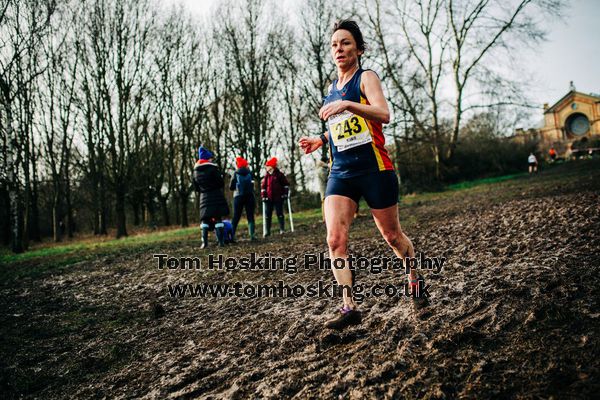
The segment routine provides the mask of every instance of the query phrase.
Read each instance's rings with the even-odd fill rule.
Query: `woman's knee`
[[[402,231],[393,230],[391,231],[386,231],[382,233],[382,235],[385,240],[388,244],[390,246],[393,248],[399,248],[402,244]]]
[[[414,249],[412,243],[408,237],[401,231],[397,232],[392,232],[384,233],[383,236],[389,246],[398,251],[402,254],[414,257]]]
[[[347,245],[347,239],[348,239],[347,235],[342,232],[330,232],[327,236],[327,242],[330,250],[334,252],[341,250],[345,250]]]

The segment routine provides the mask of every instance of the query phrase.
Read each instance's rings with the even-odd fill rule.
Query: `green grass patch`
[[[126,237],[125,238],[94,241],[89,240],[66,244],[55,244],[45,245],[20,254],[13,254],[5,250],[0,256],[0,264],[18,263],[43,258],[55,259],[59,257],[71,256],[62,260],[58,266],[70,264],[88,259],[92,256],[106,255],[127,249],[133,250],[146,245],[188,239],[192,237],[199,237],[199,226],[175,229]],[[321,210],[318,208],[294,212],[294,225],[307,224],[321,220]],[[257,214],[257,233],[262,232],[262,217]],[[247,223],[245,220],[238,225],[238,232],[247,229]],[[286,225],[289,230],[289,218],[286,214]]]
[[[127,249],[133,251],[146,245],[188,239],[199,235],[199,229],[196,225],[191,227],[175,229],[152,233],[141,234],[124,238],[94,241],[95,238],[83,241],[65,244],[51,244],[36,248],[21,254],[13,254],[7,251],[0,254],[0,264],[20,263],[43,258],[47,258],[52,261],[46,264],[43,270],[52,269],[60,269],[68,265],[95,257],[107,255]],[[322,213],[321,208],[316,208],[294,212],[294,225],[298,226],[322,221]],[[517,177],[524,174],[515,174],[501,177],[485,179],[453,185],[452,190],[461,190],[484,184],[492,184]],[[402,200],[402,204],[407,205],[424,202],[440,197],[445,192],[428,192],[406,196]],[[256,217],[257,226],[256,231],[259,236],[262,229],[262,217],[259,213]],[[238,232],[243,233],[247,228],[247,221],[243,218],[238,227]],[[362,199],[358,207],[363,211],[368,209],[366,202]],[[289,230],[289,218],[286,214],[286,225]]]
[[[100,256],[126,251],[135,252],[145,247],[158,243],[190,240],[192,238],[199,238],[199,226],[187,227],[135,235],[119,239],[104,239],[92,238],[65,244],[56,244],[50,243],[35,247],[29,251],[21,254],[13,254],[6,248],[0,251],[0,264],[20,263],[34,260],[44,265],[43,269],[56,268],[60,269],[70,264]],[[457,183],[449,186],[444,191],[419,193],[403,196],[400,202],[401,206],[415,206],[428,205],[440,200],[447,200],[456,199],[457,194],[460,198],[482,193],[484,194],[493,188],[502,188],[502,198],[513,196],[513,191],[520,190],[523,184],[536,184],[538,180],[542,179],[548,184],[573,178],[597,169],[600,165],[598,160],[565,163],[560,165],[544,166],[540,175],[530,182],[526,180],[528,173],[526,172]],[[322,213],[320,208],[316,208],[294,212],[294,223],[296,227],[313,224],[322,221]],[[260,236],[262,229],[262,218],[259,208],[256,218],[256,233]],[[247,223],[243,217],[238,227],[238,231],[242,237],[246,235]],[[362,216],[368,208],[363,199],[359,205]],[[289,218],[286,214],[286,226],[289,230]],[[276,226],[276,217],[274,222]]]
[[[12,263],[25,261],[37,258],[53,257],[67,255],[80,254],[71,260],[82,260],[86,258],[85,255],[90,252],[95,253],[106,252],[111,253],[122,248],[133,247],[140,244],[147,244],[167,241],[180,240],[189,236],[197,234],[198,227],[189,227],[153,233],[131,236],[119,239],[113,239],[94,242],[86,241],[67,244],[48,246],[37,248],[21,254],[15,254],[7,253],[0,255],[0,263]]]
[[[467,181],[461,182],[447,186],[447,190],[461,190],[470,188],[481,185],[493,184],[509,180],[520,178],[529,174],[525,172],[523,173],[519,173],[500,176],[494,177],[485,178],[472,181]]]

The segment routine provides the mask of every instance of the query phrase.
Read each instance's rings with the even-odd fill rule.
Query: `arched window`
[[[584,114],[580,113],[574,113],[567,118],[565,126],[567,130],[571,135],[580,136],[584,135],[588,133],[590,129],[590,123],[588,118]]]

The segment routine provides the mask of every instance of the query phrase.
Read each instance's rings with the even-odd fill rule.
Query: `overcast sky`
[[[540,106],[546,102],[552,104],[561,98],[568,90],[570,81],[574,81],[577,90],[588,93],[600,93],[600,0],[569,0],[570,4],[563,21],[549,21],[547,28],[549,32],[548,41],[537,48],[524,54],[525,59],[523,64],[527,70],[522,72],[533,77],[532,86],[532,97]],[[220,0],[166,0],[166,2],[182,2],[195,14],[202,17]],[[303,0],[286,0],[290,3],[297,3]]]
[[[564,21],[556,21],[555,29],[550,31],[548,42],[540,47],[538,51],[531,54],[530,62],[531,72],[535,73],[539,81],[539,91],[535,97],[540,102],[554,103],[568,91],[569,81],[573,80],[577,90],[583,92],[600,94],[600,0],[572,0],[570,8],[566,11]]]

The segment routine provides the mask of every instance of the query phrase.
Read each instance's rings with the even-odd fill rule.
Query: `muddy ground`
[[[600,162],[578,162],[545,171],[539,176],[421,197],[402,208],[401,221],[418,250],[429,256],[449,258],[440,274],[425,272],[432,298],[429,307],[415,311],[409,298],[367,298],[362,305],[364,324],[339,333],[325,331],[322,326],[339,304],[333,298],[170,298],[167,284],[228,282],[308,284],[331,279],[330,272],[313,268],[288,275],[283,271],[207,271],[158,270],[153,253],[166,253],[172,256],[206,256],[207,252],[199,250],[199,238],[135,248],[60,268],[50,267],[52,259],[5,266],[7,277],[0,285],[0,398],[335,398],[594,398],[600,389],[600,273]],[[212,252],[241,257],[254,251],[288,257],[326,250],[324,226],[316,220],[299,225],[296,232],[253,244],[243,239],[234,247]],[[378,235],[364,209],[352,228],[352,253],[372,257],[392,254]],[[380,274],[359,273],[358,281],[365,284],[404,282],[405,275],[388,271]],[[28,268],[37,273],[16,274]]]

